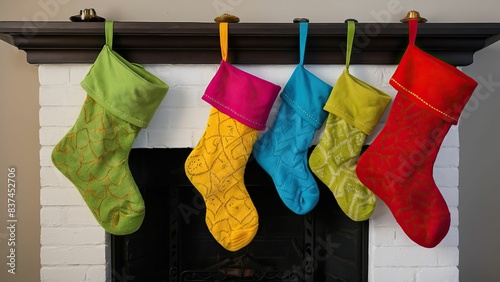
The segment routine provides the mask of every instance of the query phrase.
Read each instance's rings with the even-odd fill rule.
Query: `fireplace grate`
[[[133,281],[157,282],[166,281],[234,281],[367,281],[368,233],[368,222],[354,222],[342,213],[330,191],[319,181],[321,197],[315,209],[306,215],[300,216],[288,210],[279,197],[271,179],[251,157],[245,172],[245,184],[259,215],[259,230],[253,241],[246,247],[236,252],[230,252],[221,247],[213,238],[206,227],[204,204],[202,197],[191,184],[184,173],[184,162],[192,149],[133,149],[129,158],[130,169],[146,203],[146,217],[140,229],[133,234],[121,236],[111,235],[111,255],[112,281],[120,282]]]

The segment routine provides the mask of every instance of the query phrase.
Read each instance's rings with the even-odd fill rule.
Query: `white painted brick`
[[[206,88],[205,86],[188,86],[190,87],[183,86],[173,87],[168,90],[167,94],[158,108],[174,108],[195,107],[199,107],[205,104],[206,102],[202,100],[202,97]]]
[[[382,248],[375,248],[373,249],[371,258],[373,261],[373,265],[376,267],[389,267],[400,266],[398,263],[398,248],[390,247],[386,247]]]
[[[385,81],[386,75],[380,68],[375,67],[368,67],[368,68],[363,65],[352,65],[349,70],[351,74],[352,75],[365,82],[377,88],[383,85]]]
[[[436,266],[438,263],[438,252],[437,248],[430,249],[421,247],[421,246],[416,245],[411,247],[402,247],[398,248],[397,253],[397,262],[395,266],[411,267],[412,266]]]
[[[81,65],[70,65],[70,84],[75,85],[80,85],[81,82],[85,77],[89,71],[92,65],[90,64],[85,64]]]
[[[69,83],[69,66],[61,65],[39,65],[39,79],[40,85],[61,85]]]
[[[110,281],[105,279],[108,277],[106,275],[106,266],[102,265],[103,266],[90,266],[87,271],[86,275],[86,279],[85,282],[99,282]],[[118,278],[118,282],[123,280],[119,280],[120,276],[115,276]]]
[[[54,146],[44,146],[42,147],[41,147],[39,155],[40,159],[40,166],[42,167],[53,166],[52,159],[51,161],[51,156]]]
[[[440,189],[439,189],[444,198],[446,202],[449,207],[458,207],[459,201],[459,192],[458,188],[454,187],[440,187]]]
[[[371,237],[372,241],[370,243],[372,246],[377,247],[389,246],[393,246],[396,239],[396,233],[397,228],[389,227],[378,227],[373,229],[373,234]]]
[[[73,185],[70,180],[65,177],[57,168],[53,167],[41,167],[40,174],[41,182],[41,186],[43,187],[50,186],[54,186],[58,187],[63,186],[73,186]]]
[[[170,118],[169,115],[171,111],[177,111],[182,112],[186,109],[170,109],[160,108],[156,110],[156,111],[147,128],[151,130],[161,129],[163,130],[168,128],[171,127],[169,123],[170,123],[168,119]]]
[[[451,226],[458,226],[459,224],[459,217],[458,208],[456,207],[449,207],[449,209],[451,216]]]
[[[39,133],[40,145],[45,146],[54,146],[68,133],[71,128],[72,127],[51,127],[45,126],[40,128]]]
[[[370,244],[375,247],[419,247],[416,243],[409,238],[399,226],[390,228],[388,227],[378,227],[373,230],[371,238]],[[452,226],[444,238],[438,246],[441,247],[454,247],[458,246],[458,226]]]
[[[169,128],[183,128],[187,129],[206,128],[206,127],[210,112],[210,108],[187,108],[185,109],[172,109],[166,110],[166,119],[163,121],[167,123]]]
[[[280,108],[283,101],[279,95],[274,102],[269,115],[266,121],[266,129],[261,132],[262,134],[262,135],[266,132],[271,128],[275,121]]]
[[[149,71],[156,76],[161,80],[167,84],[170,88],[178,86],[182,86],[183,84],[176,81],[176,72],[180,65],[170,65],[166,64],[162,65],[152,64],[147,64],[149,65],[144,65],[145,69]],[[183,65],[183,69],[184,71],[187,67],[191,68],[190,76],[183,77],[184,80],[195,80],[200,78],[194,76],[200,75],[201,69],[196,66],[196,68],[193,68],[194,65]],[[212,73],[214,74],[217,65],[204,65],[205,69],[211,69]],[[211,79],[207,78],[207,81]]]
[[[442,187],[457,187],[459,183],[459,171],[457,167],[449,168],[438,167],[434,169],[433,173],[433,177],[436,185],[441,188]]]
[[[407,234],[403,231],[401,227],[398,225],[396,228],[396,238],[394,242],[395,243],[394,246],[414,247],[416,247],[418,246],[414,241],[409,238]]]
[[[179,85],[185,86],[194,85],[208,85],[211,80],[214,76],[219,65],[198,65],[194,70],[191,65],[187,64],[185,65],[176,65],[175,67],[169,68],[165,71],[160,72],[157,76],[165,82],[170,87],[175,87]]]
[[[377,227],[393,227],[398,226],[396,221],[395,221],[394,217],[385,203],[377,197],[377,200],[375,209],[371,217],[370,218],[370,226]]]
[[[324,123],[320,129],[315,132],[313,139],[311,142],[311,146],[316,145],[320,142],[321,139],[324,132],[325,127],[326,123]]]
[[[63,225],[70,226],[86,226],[95,227],[99,226],[99,225],[93,215],[89,208],[87,206],[83,206],[81,207],[68,207],[67,210],[67,215],[66,219],[69,220]]]
[[[68,221],[67,216],[67,212],[62,208],[42,207],[40,210],[40,225],[43,227],[50,227],[61,226],[63,223]]]
[[[138,135],[134,141],[132,148],[141,148],[148,147],[148,137],[147,130],[145,129],[141,129],[138,134]]]
[[[382,65],[378,66],[371,66],[377,68],[384,74],[384,81],[385,85],[389,85],[390,78],[392,77],[398,66],[396,65]]]
[[[448,232],[448,233],[438,246],[439,247],[454,247],[459,246],[459,230],[458,226],[451,226]]]
[[[335,87],[337,81],[341,76],[345,69],[345,66],[341,65],[333,65],[329,66],[317,65],[308,65],[307,68],[309,70],[314,74],[330,85],[330,86]]]
[[[416,245],[415,246],[403,247],[390,247],[376,248],[373,250],[374,262],[375,267],[411,267],[415,266],[434,267],[438,265],[438,248],[424,248],[420,246]]]
[[[443,147],[439,150],[434,166],[437,167],[458,167],[459,163],[459,149],[454,147]]]
[[[197,145],[202,137],[205,131],[205,129],[195,129],[197,130],[193,130],[192,141],[191,139],[192,145],[189,147],[193,147]]]
[[[73,227],[82,226],[95,227],[99,226],[88,207],[87,206],[69,207],[56,207],[46,206],[41,208],[40,213],[41,222],[41,226],[46,227]]]
[[[280,95],[278,95],[274,102],[270,113],[270,117],[268,117],[268,120],[271,119],[271,116],[276,116],[283,101]]]
[[[283,88],[286,83],[289,79],[293,72],[296,66],[292,65],[278,65],[271,68],[260,65],[234,65],[239,69],[250,74],[258,77],[271,83],[278,85]],[[314,74],[318,76],[322,75],[317,73],[321,72],[317,70]],[[307,67],[309,70],[311,68]]]
[[[390,233],[386,235],[395,236],[391,238],[385,238],[385,239],[381,236],[377,236],[379,231],[383,227],[378,227],[373,235],[378,237],[376,237],[379,242],[380,246],[387,247],[393,246],[394,247],[402,246],[405,247],[420,247],[416,243],[409,238],[399,226],[393,228],[394,234]],[[443,240],[439,243],[437,247],[454,247],[458,246],[459,239],[458,226],[451,226],[447,234]]]
[[[445,137],[442,144],[442,147],[459,147],[459,133],[458,126],[451,126],[450,130],[449,131]]]
[[[88,245],[84,246],[41,246],[41,261],[42,265],[76,265],[80,264],[95,265],[104,264],[106,263],[105,256],[105,245]]]
[[[40,201],[41,205],[46,206],[85,206],[85,203],[82,197],[76,188],[72,186],[68,187],[59,187],[55,188],[49,187],[42,188],[40,192]]]
[[[441,266],[455,266],[459,265],[459,251],[458,247],[446,247],[438,246],[440,247],[436,249],[438,253],[438,265]]]
[[[58,282],[79,281],[85,281],[86,274],[88,270],[88,266],[83,265],[79,265],[65,266],[58,265],[54,266],[42,266],[40,273],[40,282]]]
[[[168,76],[168,74],[172,72],[172,70],[174,67],[174,65],[168,64],[147,64],[142,66],[147,70],[159,78],[163,80],[164,78]]]
[[[388,267],[386,268],[375,268],[372,275],[373,279],[369,281],[378,282],[414,282],[415,280],[417,269],[415,268],[402,268]],[[434,281],[430,280],[426,282]]]
[[[39,119],[41,127],[48,126],[58,126],[69,127],[73,126],[81,110],[81,107],[42,107],[39,112]]]
[[[194,147],[193,141],[193,137],[194,131],[191,129],[187,129],[172,128],[165,130],[147,130],[148,138],[148,142],[147,147],[168,148],[179,148]]]
[[[332,87],[334,87],[335,83],[342,73],[344,68],[336,65],[332,66],[318,65],[305,65],[305,68],[319,78]],[[290,78],[293,70],[287,66],[284,66],[282,71],[280,71],[279,76],[274,75],[275,77],[274,79],[281,84],[282,87],[284,87]]]
[[[213,106],[207,102],[203,100],[199,99],[201,100],[198,100],[198,108],[206,110],[211,109]]]
[[[105,244],[105,232],[103,228],[99,227],[87,227],[83,228],[79,227],[73,228],[63,228],[59,227],[55,228],[51,227],[41,227],[41,236],[40,243],[44,246],[74,246],[97,245],[101,245]]]
[[[386,109],[386,110],[385,114],[388,115],[388,113],[391,107],[392,107],[392,103],[397,94],[397,90],[391,85],[387,82],[382,85],[378,86],[377,88],[392,97],[391,103],[390,103]]]
[[[75,86],[62,86],[59,85],[55,86],[41,86],[39,90],[39,102],[41,106],[82,106],[84,102],[86,97],[86,93],[81,87]]]
[[[376,247],[405,246],[407,247],[416,246],[415,242],[410,239],[399,226],[394,227],[376,227],[374,230],[372,238],[373,238],[372,244]]]
[[[459,282],[459,271],[457,267],[441,267],[439,268],[424,268],[417,274],[417,278],[416,282],[428,282],[432,281],[447,282]]]

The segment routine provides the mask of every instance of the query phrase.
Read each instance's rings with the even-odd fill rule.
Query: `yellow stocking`
[[[213,237],[227,250],[235,251],[240,249],[252,241],[258,229],[258,213],[244,185],[244,171],[253,146],[257,139],[259,131],[243,124],[212,107],[205,133],[187,159],[185,166],[186,175],[203,197],[206,205],[206,223]]]
[[[215,240],[229,251],[236,251],[248,245],[256,235],[258,228],[258,214],[244,184],[244,173],[248,159],[252,152],[253,146],[257,140],[259,131],[265,129],[268,116],[275,100],[280,90],[279,86],[237,68],[226,62],[227,54],[228,23],[220,23],[220,32],[222,61],[214,77],[210,82],[202,98],[212,106],[205,133],[186,160],[185,167],[186,175],[203,197],[206,205],[206,223]]]

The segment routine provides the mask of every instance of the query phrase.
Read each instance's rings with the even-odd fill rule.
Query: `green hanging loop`
[[[110,49],[112,49],[113,43],[113,21],[106,21],[105,24],[105,29],[106,45],[109,46]]]
[[[347,33],[347,42],[346,61],[346,69],[348,70],[349,68],[353,42],[355,33],[355,25],[356,21],[354,20],[348,20],[346,21],[348,26]]]

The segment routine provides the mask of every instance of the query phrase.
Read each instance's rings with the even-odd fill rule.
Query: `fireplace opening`
[[[267,281],[368,281],[368,222],[353,222],[341,211],[333,195],[327,187],[317,180],[321,195],[317,206],[308,214],[300,216],[289,210],[282,202],[269,175],[251,157],[245,171],[245,184],[259,215],[259,229],[251,244],[236,252],[227,251],[215,241],[206,226],[204,202],[201,196],[187,178],[184,171],[184,162],[192,149],[132,149],[129,159],[129,167],[146,203],[146,217],[140,229],[133,234],[121,236],[111,235],[111,271],[112,281],[120,282],[131,281]]]

